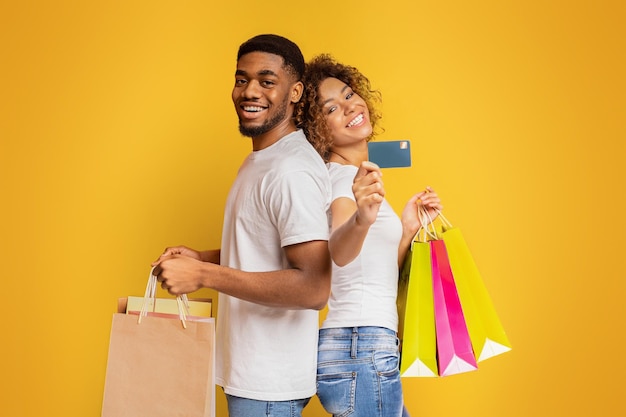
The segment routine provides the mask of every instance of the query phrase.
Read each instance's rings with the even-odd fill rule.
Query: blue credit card
[[[374,141],[368,142],[369,161],[376,163],[381,168],[411,167],[410,140],[398,140],[396,141],[385,141],[378,142]]]

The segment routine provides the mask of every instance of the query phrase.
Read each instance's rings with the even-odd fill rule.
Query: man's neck
[[[253,146],[253,151],[258,151],[266,148],[272,145],[284,137],[291,133],[295,132],[297,128],[292,118],[288,118],[290,119],[286,119],[271,130],[262,135],[252,138]]]

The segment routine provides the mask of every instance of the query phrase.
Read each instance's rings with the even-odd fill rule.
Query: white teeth
[[[352,120],[347,126],[347,127],[351,127],[358,124],[362,122],[364,118],[363,114],[360,114]]]
[[[259,112],[263,110],[263,107],[251,106],[245,106],[242,108],[246,111],[251,112]]]

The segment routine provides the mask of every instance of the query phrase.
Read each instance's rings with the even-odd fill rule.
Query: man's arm
[[[157,260],[152,263],[153,267],[158,265],[162,260],[173,255],[181,255],[195,259],[205,262],[209,262],[217,264],[221,263],[220,262],[220,256],[221,252],[220,249],[198,251],[183,245],[178,245],[180,246],[167,247]]]
[[[215,249],[217,250],[207,250],[199,252],[200,258],[203,262],[208,262],[216,264],[220,264],[220,253],[221,253],[220,249]]]
[[[295,309],[311,309],[320,310],[326,305],[330,291],[331,264],[327,241],[312,241],[284,247],[284,251],[291,268],[282,270],[263,272],[247,272],[202,261],[187,256],[176,254],[162,258],[154,270],[163,288],[176,295],[192,292],[205,287],[248,301],[268,306]]]

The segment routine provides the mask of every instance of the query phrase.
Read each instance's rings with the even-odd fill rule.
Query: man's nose
[[[257,81],[253,80],[249,82],[248,82],[243,92],[243,96],[246,98],[256,98],[260,97],[261,86],[260,85]]]

